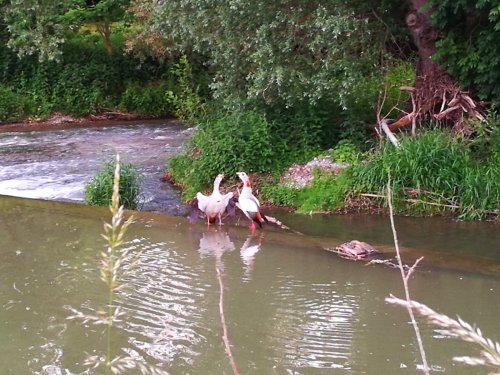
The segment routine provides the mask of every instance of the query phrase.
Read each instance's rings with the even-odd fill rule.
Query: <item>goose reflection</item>
[[[250,277],[254,267],[255,255],[260,251],[263,235],[262,231],[258,233],[249,235],[248,237],[242,246],[240,252],[240,256],[245,266],[245,276],[249,278]]]
[[[211,256],[216,257],[217,265],[221,265],[221,260],[224,253],[227,252],[232,251],[236,248],[234,244],[227,233],[218,228],[210,228],[202,233],[202,236],[199,241],[199,246],[198,250],[201,256]]]

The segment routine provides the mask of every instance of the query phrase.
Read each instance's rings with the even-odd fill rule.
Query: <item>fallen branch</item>
[[[397,139],[394,135],[389,128],[388,123],[387,125],[387,120],[383,119],[380,124],[381,128],[384,132],[391,143],[397,148],[399,147],[399,143]]]
[[[405,202],[417,204],[423,204],[452,209],[464,209],[464,207],[456,205],[448,204],[442,204],[434,202],[430,202],[417,199],[410,198],[402,199],[404,198],[400,199]],[[360,196],[372,198],[379,198],[384,199],[387,197],[386,196],[379,194],[365,193],[361,193]],[[500,215],[500,210],[486,210],[488,211],[484,211],[484,213],[494,215]],[[472,210],[475,211],[477,210]]]
[[[390,130],[393,131],[397,130],[408,125],[412,123],[414,118],[416,118],[416,115],[412,112],[402,117],[396,121],[392,123],[389,127]]]

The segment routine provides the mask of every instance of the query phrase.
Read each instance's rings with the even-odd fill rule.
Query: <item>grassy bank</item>
[[[498,218],[500,214],[500,125],[497,117],[491,117],[488,123],[488,132],[483,137],[467,138],[458,136],[448,130],[438,129],[420,132],[415,138],[407,136],[401,138],[401,145],[398,149],[388,143],[367,153],[359,153],[350,160],[350,166],[337,174],[317,171],[311,185],[302,189],[297,189],[281,184],[267,184],[262,187],[262,197],[275,204],[295,207],[300,212],[322,211],[326,212],[335,210],[381,207],[385,204],[385,191],[390,173],[393,189],[395,211],[401,214],[414,215],[449,215],[462,219],[478,219]],[[480,149],[477,147],[480,142],[484,143]]]

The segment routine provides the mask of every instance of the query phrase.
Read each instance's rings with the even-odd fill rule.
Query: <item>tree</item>
[[[441,33],[441,37],[437,44],[437,51],[435,56],[441,63],[446,72],[456,79],[461,86],[469,90],[481,99],[500,102],[500,58],[500,7],[498,0],[481,0],[477,1],[457,0],[453,1],[449,0],[440,1],[432,0],[429,5],[433,11],[430,15],[432,23],[438,27]]]
[[[72,1],[68,0],[47,0],[43,1],[35,0],[11,0],[10,4],[4,4],[3,9],[8,32],[10,37],[7,45],[18,53],[19,56],[38,54],[40,60],[52,60],[57,59],[60,55],[60,47],[64,42],[67,30],[72,28],[73,24],[62,24],[59,20],[60,15],[69,10],[71,6]]]
[[[206,56],[215,76],[211,86],[215,97],[252,99],[261,101],[269,105],[292,106],[298,103],[315,105],[319,100],[334,101],[341,105],[346,105],[346,96],[354,85],[377,71],[384,34],[381,30],[381,25],[372,14],[372,6],[362,7],[363,2],[291,0],[260,0],[250,1],[203,0],[185,1],[167,0],[160,3],[151,10],[149,28],[153,31],[158,31],[172,44],[185,51],[195,51]]]
[[[76,7],[65,13],[61,19],[68,24],[74,23],[85,24],[93,24],[103,39],[107,53],[110,55],[112,54],[111,35],[112,23],[123,20],[131,0],[85,0],[80,6]]]
[[[8,4],[4,4],[5,19],[10,37],[7,45],[16,51],[20,56],[38,54],[39,60],[56,60],[60,58],[61,52],[61,46],[65,41],[69,33],[76,31],[82,24],[94,24],[103,38],[106,50],[110,55],[112,51],[110,39],[112,23],[123,19],[130,0],[13,0]]]
[[[463,129],[466,124],[466,119],[471,118],[484,119],[476,104],[467,93],[463,91],[456,82],[443,68],[443,64],[447,63],[449,67],[456,66],[457,62],[449,61],[443,61],[443,57],[451,57],[450,53],[445,50],[438,53],[437,46],[444,46],[440,39],[453,38],[452,34],[444,34],[446,24],[451,32],[450,21],[455,29],[466,29],[466,23],[462,15],[460,22],[452,21],[448,14],[454,12],[459,13],[463,11],[468,0],[459,1],[409,0],[409,11],[406,16],[405,21],[412,34],[413,41],[418,53],[418,62],[416,72],[416,80],[413,88],[408,88],[412,93],[412,105],[411,112],[405,114],[390,126],[390,130],[395,130],[411,123],[415,124],[415,120],[419,117],[426,114],[439,120],[450,120],[457,129]],[[492,64],[487,64],[490,69],[499,64],[497,56]],[[461,42],[466,41],[466,37],[462,34]],[[489,3],[489,0],[484,0],[478,3]],[[464,65],[458,62],[458,66]],[[453,68],[447,70],[453,72]],[[466,88],[470,86],[470,81]]]

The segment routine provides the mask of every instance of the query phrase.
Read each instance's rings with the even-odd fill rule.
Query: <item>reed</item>
[[[389,303],[402,306],[411,309],[426,319],[429,323],[441,327],[439,333],[445,336],[456,338],[478,345],[481,348],[478,357],[468,356],[453,357],[453,360],[473,366],[481,365],[489,367],[493,369],[490,375],[500,375],[500,343],[494,341],[484,336],[482,332],[479,328],[475,327],[459,318],[453,319],[446,315],[438,313],[427,306],[421,303],[414,301],[405,301],[392,295],[384,299]]]
[[[391,225],[396,253],[396,258],[401,275],[405,293],[405,299],[407,302],[411,302],[411,298],[409,288],[409,279],[418,264],[423,258],[419,258],[412,267],[408,268],[404,267],[400,254],[399,244],[395,225],[392,201],[391,178],[390,172],[388,173],[387,194],[387,198]],[[411,320],[412,325],[414,329],[423,366],[422,368],[423,372],[427,375],[431,372],[427,362],[425,350],[418,325],[411,307],[406,307]]]
[[[393,177],[392,185],[394,193],[395,209],[401,212],[407,212],[429,214],[450,212],[464,219],[484,219],[498,214],[500,195],[500,166],[493,153],[489,159],[476,160],[467,142],[441,130],[433,130],[419,134],[414,138],[401,138],[400,147],[396,148],[391,145],[385,145],[365,162],[358,165],[353,169],[354,184],[359,192],[381,195],[387,184],[387,169],[391,170]]]
[[[424,258],[420,258],[410,267],[404,265],[401,260],[392,204],[392,197],[390,173],[388,173],[387,195],[387,199],[391,224],[396,252],[396,257],[401,274],[405,293],[405,299],[401,299],[391,295],[385,298],[385,302],[405,307],[409,313],[412,324],[414,328],[423,364],[422,370],[425,374],[429,374],[430,369],[427,363],[425,352],[415,316],[416,313],[425,318],[429,323],[442,327],[438,332],[444,336],[461,339],[480,346],[479,357],[467,356],[453,357],[454,361],[473,366],[482,365],[494,369],[488,375],[500,375],[500,344],[488,338],[484,337],[482,331],[459,318],[455,320],[443,314],[438,313],[427,306],[411,299],[409,288],[409,279],[418,264]]]
[[[123,280],[127,272],[137,264],[140,252],[132,254],[131,249],[124,246],[124,238],[128,228],[133,222],[135,216],[131,215],[125,220],[124,215],[124,206],[120,204],[120,195],[119,191],[120,181],[120,160],[117,154],[113,178],[112,195],[109,207],[112,217],[110,223],[104,223],[104,233],[100,235],[105,239],[107,245],[105,250],[101,252],[100,269],[100,280],[106,285],[108,294],[105,308],[98,309],[96,315],[83,313],[70,307],[73,315],[67,318],[71,320],[77,319],[85,323],[91,323],[95,325],[104,325],[106,334],[106,347],[103,355],[93,355],[86,358],[83,364],[92,369],[103,369],[108,374],[121,374],[136,368],[141,374],[168,374],[162,370],[146,363],[142,359],[128,356],[113,355],[112,336],[117,323],[121,320],[124,314],[115,302],[117,293],[128,285]]]

